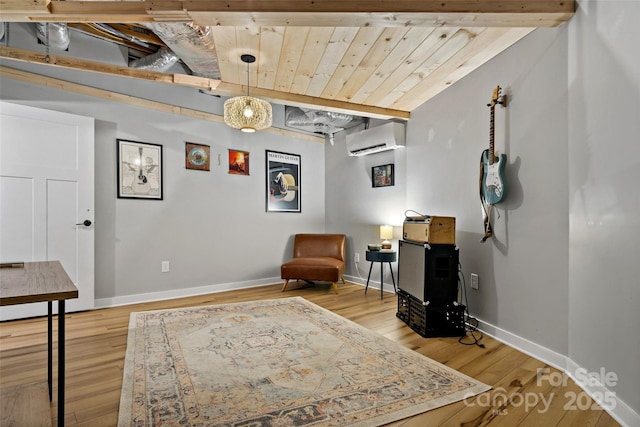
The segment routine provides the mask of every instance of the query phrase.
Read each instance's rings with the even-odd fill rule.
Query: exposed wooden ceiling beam
[[[120,77],[134,78],[168,84],[173,84],[201,89],[209,92],[214,95],[229,96],[236,96],[246,94],[247,88],[243,85],[222,82],[219,80],[195,76],[179,74],[172,74],[113,65],[63,56],[31,51],[15,48],[0,46],[0,58],[4,58],[19,61],[86,72],[98,73]],[[250,88],[251,94],[268,100],[275,103],[308,108],[382,119],[396,119],[409,120],[410,112],[406,111],[369,106],[309,96],[256,88]]]
[[[149,70],[138,69],[85,60],[61,55],[49,54],[10,47],[0,46],[0,57],[29,63],[38,64],[81,71],[98,73],[124,77],[128,77],[154,81],[162,83],[174,83],[172,74],[168,74]],[[195,81],[199,82],[198,87],[208,89],[216,86],[219,82],[219,80],[204,78],[199,78]]]
[[[3,66],[0,66],[0,73],[4,76],[8,78],[42,86],[55,88],[84,95],[127,104],[157,111],[179,115],[192,118],[211,121],[221,123],[225,123],[222,116],[198,110],[181,107],[105,90],[36,74]],[[260,132],[272,133],[320,143],[324,142],[325,138],[274,127],[270,127]]]
[[[114,1],[0,0],[3,21],[26,22],[34,21],[49,22],[94,22],[117,23],[146,22],[180,22],[193,21],[201,25],[237,26],[250,25],[358,27],[371,26],[406,26],[555,27],[568,20],[575,13],[575,0],[400,0],[272,0],[268,1],[234,0]]]

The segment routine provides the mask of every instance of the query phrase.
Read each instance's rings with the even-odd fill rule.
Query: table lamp
[[[393,238],[393,227],[389,225],[381,225],[380,228],[380,239],[382,239],[382,249],[391,249],[392,246],[390,241],[388,240]]]

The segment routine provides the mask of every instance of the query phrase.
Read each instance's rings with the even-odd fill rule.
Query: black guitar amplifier
[[[406,292],[421,301],[440,306],[451,304],[458,300],[458,271],[459,251],[456,245],[436,244],[427,244],[400,240],[399,245],[398,272],[398,288]]]

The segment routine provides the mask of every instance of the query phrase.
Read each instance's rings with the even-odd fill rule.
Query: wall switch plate
[[[479,290],[479,278],[478,274],[474,273],[471,273],[471,288],[477,290]]]
[[[169,261],[162,261],[161,268],[161,272],[165,273],[170,271],[170,265]]]

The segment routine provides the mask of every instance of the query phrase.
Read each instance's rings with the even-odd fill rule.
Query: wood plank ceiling
[[[574,14],[574,0],[317,0],[137,1],[88,1],[0,0],[1,12],[0,20],[17,22],[190,23],[208,28],[221,77],[203,83],[197,79],[173,79],[181,84],[206,86],[215,94],[233,96],[246,93],[247,67],[240,60],[240,54],[253,54],[258,60],[248,68],[251,94],[278,103],[375,117],[408,119],[411,111],[504,50],[538,27],[559,26]],[[36,56],[4,49],[1,57],[39,62]],[[112,72],[106,64],[99,72]],[[78,62],[77,68],[88,68]],[[134,73],[132,77],[148,78]]]

